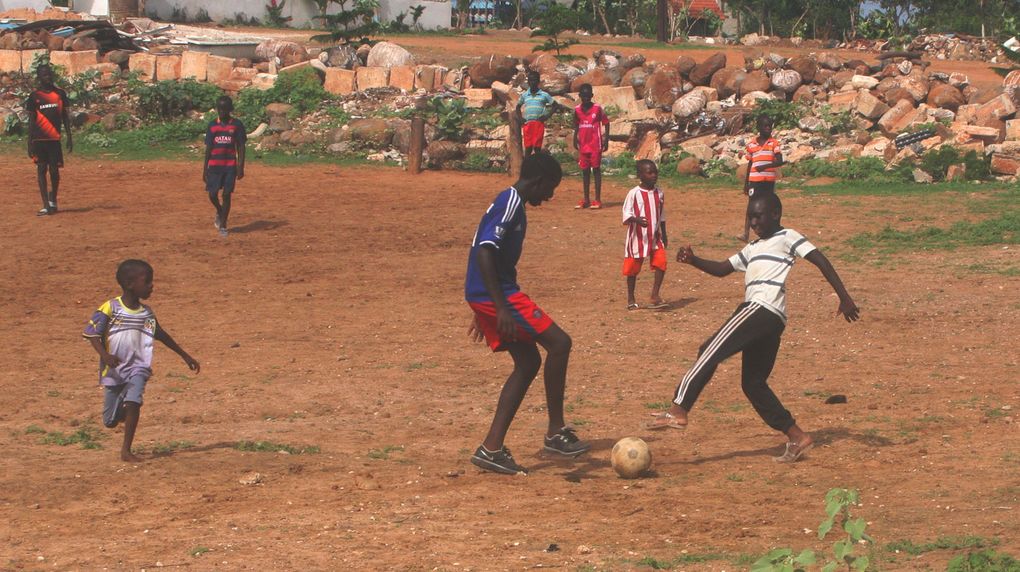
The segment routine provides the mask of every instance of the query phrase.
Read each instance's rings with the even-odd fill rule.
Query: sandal
[[[640,305],[636,303],[629,303],[627,307],[628,310],[633,310],[640,309]]]
[[[804,444],[793,442],[787,442],[785,446],[785,452],[779,456],[773,457],[773,461],[780,463],[792,463],[797,461],[808,451],[814,447],[814,441],[809,441]]]
[[[655,419],[645,424],[645,429],[652,430],[668,429],[683,430],[687,429],[687,421],[680,419],[667,411],[659,413],[651,414]]]

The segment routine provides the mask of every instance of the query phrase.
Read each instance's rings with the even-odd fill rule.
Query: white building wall
[[[0,11],[3,11],[15,9],[30,8],[35,9],[38,13],[52,6],[48,0],[0,0]]]
[[[145,0],[145,13],[158,19],[168,19],[175,9],[186,10],[189,17],[194,17],[201,9],[205,9],[213,21],[232,19],[240,13],[247,18],[255,17],[262,20],[265,16],[267,0]],[[449,28],[451,19],[451,5],[449,1],[443,2],[424,0],[380,0],[379,18],[383,21],[390,21],[401,12],[409,12],[409,6],[423,4],[426,8],[419,22],[425,29],[442,28]],[[322,27],[321,21],[316,18],[320,12],[311,0],[287,0],[284,6],[283,15],[291,18],[290,27]],[[107,0],[76,0],[76,8],[79,2],[107,2]],[[340,10],[333,5],[329,12],[334,13]],[[410,24],[410,16],[404,22]]]
[[[87,13],[96,16],[109,16],[109,0],[73,0],[73,11],[81,13]]]

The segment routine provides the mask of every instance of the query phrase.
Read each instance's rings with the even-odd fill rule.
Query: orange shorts
[[[665,250],[660,248],[653,251],[649,258],[651,267],[656,270],[666,271],[667,267],[667,255]],[[637,276],[641,270],[644,258],[628,258],[624,259],[623,270],[623,276]]]

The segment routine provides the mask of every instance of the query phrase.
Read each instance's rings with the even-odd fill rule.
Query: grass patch
[[[792,182],[782,186],[787,187],[795,187],[806,195],[824,194],[833,195],[884,196],[907,195],[929,195],[942,192],[947,193],[968,193],[1001,191],[1007,188],[997,182],[983,183],[975,183],[959,181],[922,185],[909,181],[842,180],[829,185],[809,186],[803,186]]]
[[[646,566],[656,570],[667,570],[683,564],[692,564],[720,560],[725,560],[729,558],[721,554],[681,554],[671,559],[660,559],[650,556],[646,556],[636,562],[637,566]]]
[[[1000,553],[990,550],[984,550],[979,552],[973,552],[966,555],[957,556],[948,563],[947,572],[1020,572],[1020,562],[1008,554]]]
[[[105,437],[98,428],[89,423],[85,423],[78,429],[70,434],[66,434],[56,431],[46,433],[41,440],[42,444],[52,444],[61,446],[65,446],[79,444],[82,449],[101,449],[102,445],[98,442]]]
[[[234,449],[246,452],[284,452],[290,454],[316,454],[320,452],[320,447],[316,446],[295,446],[267,441],[239,441],[234,445]]]
[[[151,452],[155,454],[167,454],[175,451],[188,449],[194,447],[196,444],[190,441],[185,441],[173,441],[166,443],[157,443],[152,445]]]
[[[939,537],[933,541],[925,543],[917,544],[909,540],[903,540],[890,543],[884,547],[887,552],[898,552],[916,556],[929,552],[947,550],[978,549],[993,547],[999,544],[998,539],[990,539],[979,536],[952,536],[948,537]]]
[[[36,425],[29,425],[24,432],[26,434],[45,434],[46,432],[44,429]]]
[[[646,409],[661,410],[668,410],[671,406],[671,402],[665,401],[659,402],[649,402],[642,404]]]
[[[198,557],[202,555],[211,551],[211,549],[207,547],[203,546],[196,546],[189,551],[189,555],[193,557]]]
[[[997,217],[975,222],[962,221],[955,223],[948,229],[926,226],[911,231],[901,231],[888,226],[878,232],[858,234],[848,239],[847,243],[856,248],[877,249],[882,252],[892,252],[916,250],[954,249],[963,246],[983,246],[1020,243],[1020,207]]]
[[[369,458],[379,460],[387,460],[390,458],[390,454],[396,452],[402,452],[405,447],[398,445],[388,445],[380,449],[373,449],[369,450],[368,455]]]
[[[608,45],[644,49],[648,49],[653,48],[659,50],[688,51],[695,50],[711,50],[718,51],[721,45],[715,44],[716,45],[688,43],[669,44],[659,43],[651,40],[647,41],[629,41],[617,43],[611,43],[603,41],[599,41],[587,42],[582,40],[578,45]]]

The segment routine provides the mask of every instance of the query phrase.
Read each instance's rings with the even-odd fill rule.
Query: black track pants
[[[786,432],[796,423],[766,382],[773,368],[780,344],[780,339],[785,326],[780,317],[771,311],[759,305],[745,302],[741,304],[723,326],[699,348],[699,358],[685,375],[677,388],[673,402],[690,411],[701,392],[710,380],[721,362],[738,352],[742,352],[742,389],[756,411],[766,424],[777,431]]]

